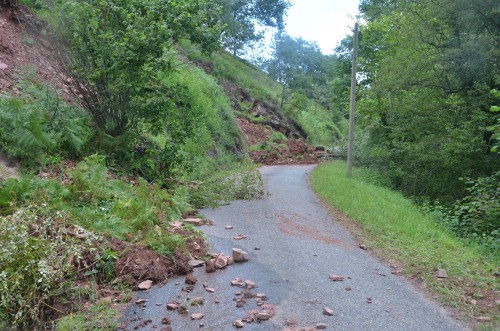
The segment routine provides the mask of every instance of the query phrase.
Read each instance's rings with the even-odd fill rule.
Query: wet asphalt
[[[252,291],[267,295],[268,303],[276,306],[276,314],[268,321],[245,324],[243,330],[299,330],[306,327],[314,327],[318,323],[326,323],[326,330],[428,330],[450,331],[469,330],[466,326],[452,317],[451,313],[430,300],[418,289],[403,277],[392,274],[389,267],[372,256],[368,251],[360,249],[349,233],[321,205],[309,186],[308,175],[313,169],[313,165],[301,166],[268,166],[261,169],[267,194],[264,199],[255,201],[236,201],[216,209],[206,209],[199,211],[207,217],[215,221],[217,225],[201,227],[210,243],[210,252],[222,252],[230,256],[232,248],[241,248],[250,254],[251,262],[237,263],[214,273],[207,274],[204,267],[195,268],[194,275],[199,279],[190,294],[181,290],[186,287],[183,277],[171,279],[164,286],[137,293],[136,299],[142,298],[148,300],[144,306],[131,304],[124,314],[124,320],[128,321],[127,330],[132,330],[146,320],[152,320],[145,326],[139,326],[136,330],[160,330],[168,325],[162,325],[161,320],[166,316],[171,322],[172,330],[236,330],[233,321],[246,317],[246,311],[259,308],[253,299],[248,299],[244,307],[237,309],[235,300],[241,288],[231,286],[230,281],[237,277],[255,282],[258,286]],[[167,311],[166,303],[172,301],[185,303],[189,310],[186,316],[174,311]],[[204,297],[205,304],[197,306],[188,305],[196,297]],[[328,279],[330,274],[345,276],[344,281],[335,282]],[[204,313],[204,318],[198,321],[189,318],[192,313]],[[323,315],[323,307],[332,308],[333,316]],[[247,239],[239,240],[231,239],[240,234],[246,235]],[[202,284],[214,289],[213,294],[205,291]],[[226,230],[224,225],[232,225],[234,229]]]

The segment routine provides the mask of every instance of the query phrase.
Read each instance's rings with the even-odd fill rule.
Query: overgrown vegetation
[[[471,319],[483,314],[490,315],[492,321],[488,324],[492,329],[500,323],[494,306],[490,309],[482,309],[495,298],[495,294],[500,288],[497,277],[500,254],[498,248],[491,247],[487,248],[472,244],[466,244],[441,224],[437,223],[432,217],[423,213],[418,206],[401,194],[373,183],[378,181],[373,177],[373,172],[360,168],[354,169],[353,178],[347,178],[345,162],[335,162],[321,165],[311,174],[311,181],[314,189],[326,202],[346,215],[352,220],[361,226],[361,230],[355,230],[361,236],[361,240],[410,278],[421,281],[435,293],[439,294],[440,301],[451,307],[460,307]],[[444,281],[438,281],[435,272],[440,268],[445,269],[450,277]],[[485,305],[475,305],[470,303],[472,299],[485,300]]]

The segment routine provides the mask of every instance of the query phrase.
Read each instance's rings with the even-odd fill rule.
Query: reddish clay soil
[[[37,79],[45,82],[49,82],[61,89],[64,98],[70,101],[70,92],[60,83],[66,78],[61,70],[64,57],[63,53],[58,50],[46,35],[46,24],[41,22],[28,10],[21,6],[17,6],[13,8],[9,8],[0,5],[0,92],[10,91],[17,92],[18,90],[15,85],[19,82],[21,73],[33,70],[37,73]]]

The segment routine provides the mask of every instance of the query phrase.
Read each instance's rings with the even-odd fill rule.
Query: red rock
[[[437,274],[437,278],[442,278],[440,279],[447,278],[448,276],[445,270],[443,269],[438,269]]]
[[[335,281],[342,281],[346,278],[343,276],[336,275],[334,274],[330,274],[329,277],[330,280]]]
[[[234,260],[234,262],[245,262],[251,259],[248,253],[242,250],[237,248],[233,248],[232,251],[232,256]]]
[[[233,226],[229,225],[226,225],[225,228],[227,230],[233,229]]]
[[[215,263],[216,259],[212,259],[206,262],[206,273],[211,273],[216,271],[216,268]]]
[[[138,288],[141,290],[146,290],[150,289],[152,285],[152,281],[151,280],[147,280],[142,282],[138,285]]]
[[[194,275],[190,274],[186,276],[185,281],[186,284],[192,285],[196,284],[197,280],[197,279]]]
[[[215,291],[215,289],[207,287],[206,286],[205,290],[210,293],[216,292]]]
[[[139,299],[134,302],[137,304],[143,304],[147,302],[147,300],[143,299]]]
[[[225,253],[221,253],[217,258],[215,261],[215,267],[218,269],[222,269],[226,267],[228,263],[228,257],[223,254]]]
[[[333,316],[334,313],[333,310],[327,307],[326,306],[323,310],[323,314],[327,316]]]
[[[200,226],[203,225],[203,220],[199,218],[186,218],[185,220],[184,218],[184,223],[191,224],[196,226]]]
[[[202,313],[195,313],[191,315],[191,319],[194,320],[199,320],[203,318],[204,316],[204,314]]]
[[[231,237],[235,240],[239,240],[246,239],[247,237],[246,235],[240,234],[236,236]]]
[[[237,320],[232,324],[237,328],[243,328],[244,326],[244,324],[242,320]]]
[[[247,280],[246,279],[245,284],[248,289],[251,289],[255,287],[256,285],[253,281],[249,280]]]
[[[267,312],[261,312],[257,314],[257,319],[260,320],[269,320],[271,318],[271,314],[270,314]]]
[[[178,305],[177,303],[169,303],[166,306],[168,311],[169,310],[177,310],[179,306]]]
[[[173,221],[175,222],[171,222],[170,225],[171,227],[178,228],[182,227],[183,223],[179,221]]]
[[[194,298],[191,302],[191,305],[203,305],[204,303],[204,298],[202,297],[198,297]]]
[[[240,278],[236,278],[232,280],[231,281],[231,285],[234,286],[243,286],[243,280]]]

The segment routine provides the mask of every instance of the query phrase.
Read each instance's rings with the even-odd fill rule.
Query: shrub
[[[13,215],[0,218],[0,316],[6,316],[13,325],[25,330],[32,330],[40,328],[51,312],[51,305],[54,299],[63,295],[68,291],[69,282],[76,272],[73,263],[82,259],[83,251],[91,252],[96,250],[95,243],[99,238],[80,227],[71,226],[74,230],[70,232],[70,226],[75,222],[64,212],[53,210],[46,205],[31,205],[16,211]],[[78,237],[74,235],[74,231],[79,233]]]

